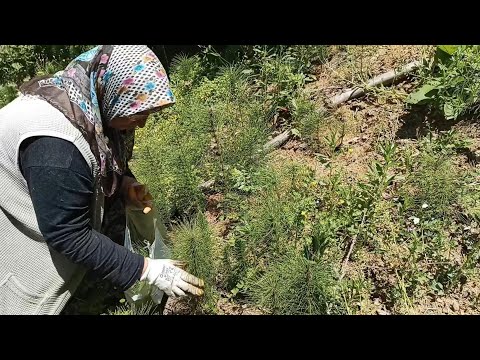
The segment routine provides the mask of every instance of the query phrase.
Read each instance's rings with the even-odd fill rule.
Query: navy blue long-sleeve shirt
[[[25,141],[22,145],[20,151],[20,167],[28,186],[40,230],[48,245],[55,250],[64,255],[73,262],[84,266],[125,291],[140,279],[144,263],[143,257],[128,250],[92,228],[90,222],[90,215],[94,185],[94,178],[87,163],[77,148],[70,142],[62,139],[51,137],[38,137]]]

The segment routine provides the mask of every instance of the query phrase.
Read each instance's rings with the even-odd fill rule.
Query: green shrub
[[[315,200],[311,186],[313,179],[313,172],[308,168],[297,165],[293,163],[280,170],[267,167],[254,174],[251,185],[255,195],[250,197],[241,211],[238,224],[230,236],[224,250],[224,282],[229,290],[233,288],[258,272],[265,271],[272,262],[281,257],[291,249],[303,250],[310,230],[305,227],[315,208]]]
[[[292,99],[291,103],[292,107],[292,126],[295,130],[296,134],[306,141],[309,146],[316,152],[321,147],[320,140],[324,136],[322,136],[326,131],[325,121],[326,115],[325,111],[316,107],[315,103],[310,100],[304,95],[298,95]],[[336,141],[335,146],[336,148]]]
[[[455,152],[455,148],[459,146],[456,137],[450,133],[433,138],[431,134],[422,140],[421,152],[408,175],[402,193],[404,201],[404,209],[411,209],[410,213],[415,216],[431,217],[452,215],[461,190],[461,175],[454,164],[453,159]],[[459,144],[463,145],[464,141]]]
[[[63,69],[72,59],[94,46],[76,45],[0,45],[0,84],[4,85],[12,83],[18,86],[26,80],[34,76],[38,73],[39,69],[43,69],[43,74],[47,68],[49,73]],[[47,63],[51,63],[54,65],[49,67]]]
[[[345,312],[339,297],[335,279],[330,266],[320,261],[311,261],[298,254],[291,254],[284,259],[275,263],[267,269],[264,275],[253,283],[251,292],[253,300],[258,306],[269,310],[272,314],[287,315],[307,315],[340,314]]]
[[[142,130],[138,132],[132,166],[138,178],[148,185],[162,214],[168,218],[177,213],[189,213],[198,206],[204,206],[204,198],[199,188],[200,183],[214,179],[216,186],[234,186],[236,171],[249,171],[257,166],[263,159],[262,146],[266,138],[265,116],[260,102],[251,98],[250,89],[244,76],[235,67],[224,70],[218,77],[212,80],[204,78],[187,90],[184,83],[178,97],[178,103],[157,116]],[[187,59],[176,64],[175,69],[182,69],[182,73],[190,74],[189,68],[196,68],[198,63]],[[182,83],[181,77],[177,77],[177,83]]]
[[[3,85],[5,86],[0,86],[0,108],[6,105],[15,99],[17,96],[18,91],[16,87],[12,85]]]
[[[411,104],[429,104],[442,112],[446,119],[455,119],[469,112],[478,113],[479,107],[480,85],[480,46],[476,45],[466,45],[462,46],[438,46],[436,61],[432,68],[432,72],[426,76],[423,80],[424,85],[419,89],[408,97],[407,102]]]
[[[215,312],[216,299],[217,295],[215,289],[216,281],[217,255],[214,236],[205,217],[202,213],[198,213],[196,217],[193,221],[185,221],[181,223],[173,230],[172,237],[172,253],[174,258],[185,262],[187,271],[205,281],[205,291],[204,296],[200,299],[192,298],[189,302],[193,311],[211,312]]]

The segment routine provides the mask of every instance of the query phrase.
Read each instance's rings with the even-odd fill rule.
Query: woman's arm
[[[20,155],[20,160],[22,172],[27,182],[40,229],[48,245],[53,249],[64,255],[71,261],[94,271],[102,277],[122,289],[128,289],[140,278],[146,263],[143,257],[130,251],[91,228],[90,219],[90,207],[92,203],[94,180],[87,163],[79,151],[72,143],[58,138],[48,137],[38,137],[22,144]]]

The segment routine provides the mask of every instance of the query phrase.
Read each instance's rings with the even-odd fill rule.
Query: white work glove
[[[181,296],[185,296],[187,292],[194,295],[199,296],[203,295],[204,281],[188,273],[179,267],[183,266],[183,262],[169,259],[154,259],[146,258],[147,263],[147,267],[140,280],[145,281],[163,291],[169,296],[174,297]]]

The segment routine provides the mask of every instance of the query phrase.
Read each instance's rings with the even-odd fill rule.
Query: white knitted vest
[[[62,255],[48,247],[39,230],[33,206],[26,182],[19,169],[18,156],[20,145],[26,138],[38,136],[48,136],[60,138],[71,142],[77,147],[87,162],[96,181],[95,194],[91,208],[92,214],[91,224],[94,229],[99,230],[103,215],[103,196],[100,190],[98,178],[98,165],[86,141],[81,134],[68,120],[63,114],[45,101],[31,96],[21,96],[0,110],[0,314],[59,314],[84,276],[85,270],[81,267],[72,263]]]

